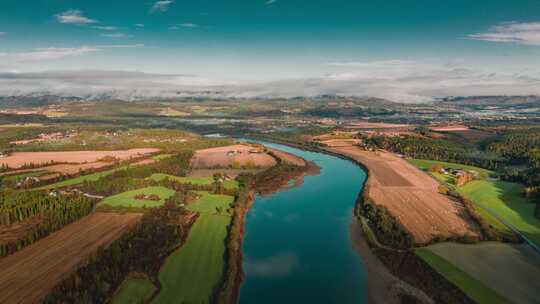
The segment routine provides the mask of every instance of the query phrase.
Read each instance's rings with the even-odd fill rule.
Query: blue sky
[[[193,75],[212,84],[243,84],[255,81],[305,80],[314,78],[353,79],[360,67],[362,72],[383,73],[382,78],[403,76],[403,69],[424,68],[431,71],[451,67],[455,69],[468,68],[477,73],[508,73],[518,77],[537,77],[540,70],[540,0],[444,1],[423,0],[371,1],[318,0],[314,1],[290,0],[187,1],[175,0],[112,1],[40,0],[19,1],[4,0],[0,2],[0,71],[23,73],[60,70],[115,70],[165,74]]]

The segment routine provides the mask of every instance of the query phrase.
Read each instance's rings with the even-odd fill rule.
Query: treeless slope
[[[130,213],[125,214],[103,213],[94,213],[70,225],[7,257],[0,259],[0,303],[38,303],[58,284],[69,275],[101,246],[109,244],[118,238],[125,231],[137,222],[142,215]]]
[[[12,168],[19,168],[26,164],[44,165],[51,162],[76,163],[95,162],[105,157],[110,156],[115,157],[121,160],[127,160],[131,158],[157,152],[159,151],[159,149],[151,148],[142,148],[140,149],[135,149],[111,151],[73,151],[51,152],[16,152],[6,157],[0,159],[0,165],[6,165]]]
[[[468,235],[476,237],[480,235],[478,227],[468,215],[463,206],[438,192],[439,183],[426,174],[395,155],[387,152],[374,152],[366,151],[351,146],[330,148],[327,150],[350,157],[364,164],[369,170],[369,177],[367,183],[367,195],[375,204],[385,206],[393,216],[397,218],[418,244],[428,243],[437,237],[448,238]]]

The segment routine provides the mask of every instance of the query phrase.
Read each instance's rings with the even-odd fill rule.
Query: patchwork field
[[[196,185],[211,185],[214,181],[213,177],[209,176],[210,177],[179,177],[171,175],[166,174],[156,173],[151,176],[150,178],[156,181],[160,181],[168,178],[177,181],[181,183],[190,183]],[[224,187],[230,189],[238,188],[238,182],[235,180],[227,180],[223,182]]]
[[[511,230],[498,219],[500,219],[513,227],[538,246],[540,246],[540,221],[534,215],[534,211],[535,205],[522,196],[523,186],[517,183],[506,182],[488,177],[495,175],[492,171],[476,167],[452,163],[427,160],[408,160],[414,165],[425,170],[433,164],[438,164],[446,167],[479,172],[481,179],[472,181],[456,189],[462,196],[469,199],[475,204],[481,207],[477,211],[496,229],[505,234],[512,234]],[[431,173],[438,181],[452,183],[448,175],[435,173]]]
[[[113,207],[128,207],[147,208],[156,207],[160,206],[164,204],[166,199],[172,196],[175,192],[174,190],[164,187],[157,186],[155,187],[147,187],[130,191],[124,192],[116,195],[110,196],[101,201],[97,206],[107,205]],[[135,198],[139,195],[148,196],[152,194],[160,198],[156,200],[145,199],[141,199]]]
[[[27,164],[44,165],[51,162],[72,163],[96,162],[106,157],[114,157],[122,160],[126,160],[158,152],[160,149],[148,148],[144,148],[140,149],[135,149],[112,151],[78,151],[56,152],[16,152],[6,157],[0,159],[0,165],[6,165],[12,168],[19,168]]]
[[[0,279],[0,303],[37,303],[49,293],[51,289],[69,275],[101,246],[112,243],[140,219],[141,215],[132,213],[128,214],[100,213],[94,213],[77,221],[25,248],[0,260],[0,269],[2,269]]]
[[[515,303],[538,303],[538,290],[540,290],[540,255],[529,246],[525,245],[514,245],[492,242],[484,242],[480,244],[471,245],[448,243],[441,243],[429,246],[425,249],[453,264],[476,280],[483,283],[487,287],[497,292],[507,299]],[[483,303],[495,303],[495,301],[483,301]]]
[[[197,150],[191,161],[191,166],[196,169],[201,168],[234,168],[238,169],[243,166],[252,168],[261,167],[270,167],[275,165],[276,163],[275,159],[266,153],[262,152],[261,149],[246,145],[237,144],[229,146]]]
[[[495,304],[510,303],[509,301],[470,275],[438,255],[425,248],[419,248],[415,250],[416,254],[450,282],[460,289],[472,299],[479,304]]]
[[[388,152],[377,152],[365,151],[355,146],[346,147],[328,148],[329,151],[348,156],[364,164],[369,170],[369,176],[366,189],[369,197],[374,203],[386,207],[390,213],[396,217],[413,237],[416,243],[420,244],[427,243],[437,237],[457,237],[467,235],[475,237],[479,235],[479,229],[467,213],[463,206],[453,201],[438,192],[439,183],[431,177],[402,159]]]
[[[188,205],[188,209],[201,213],[194,224],[184,245],[168,257],[159,274],[159,279],[162,285],[161,291],[152,303],[209,303],[214,290],[221,280],[224,265],[225,243],[227,235],[227,228],[232,218],[227,213],[216,214],[217,206],[225,209],[232,205],[234,198],[230,196],[209,194],[208,192],[197,192],[201,197],[195,202]]]

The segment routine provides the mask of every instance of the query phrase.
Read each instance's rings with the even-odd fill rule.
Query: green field
[[[159,173],[154,173],[150,178],[156,181],[160,181],[166,178],[177,181],[181,183],[190,183],[196,185],[209,185],[214,182],[213,177],[180,177]],[[226,180],[223,184],[225,188],[230,189],[234,189],[238,188],[238,182],[234,180]]]
[[[231,221],[231,217],[226,213],[219,215],[215,213],[216,207],[226,207],[231,205],[234,197],[222,195],[213,195],[206,192],[197,192],[202,195],[198,201],[188,205],[188,209],[199,212],[200,216],[191,229],[186,243],[168,257],[159,274],[159,278],[162,288],[159,294],[152,303],[210,303],[210,297],[220,282],[223,274],[225,247],[225,242],[227,235],[227,228]]]
[[[477,167],[466,165],[454,163],[445,162],[432,160],[416,159],[407,159],[408,162],[421,169],[427,171],[431,165],[440,165],[445,168],[461,169],[467,171],[474,171],[478,172],[481,178],[487,178],[494,175],[494,172],[489,170]],[[439,175],[447,176],[443,174],[439,174]]]
[[[496,180],[491,181],[487,180],[474,180],[457,189],[460,194],[471,200],[476,204],[488,210],[519,231],[531,241],[540,247],[540,220],[534,217],[534,211],[535,205],[521,195],[523,188],[520,184],[507,182]]]
[[[496,242],[484,242],[476,244],[438,243],[426,247],[426,249],[457,267],[492,290],[494,290],[502,296],[516,303],[538,303],[538,290],[540,290],[540,256],[536,251],[529,246],[524,244],[511,244]]]
[[[175,191],[171,189],[159,186],[153,187],[147,187],[135,190],[124,192],[116,195],[110,196],[101,201],[98,205],[108,205],[112,207],[157,207],[163,205],[166,199],[173,195]],[[149,195],[154,194],[159,196],[160,200],[156,201],[150,200],[139,200],[135,199],[135,195],[144,194]]]
[[[96,181],[102,177],[109,175],[119,170],[125,169],[125,167],[113,169],[97,172],[92,174],[84,175],[75,178],[69,179],[48,185],[41,187],[34,189],[39,190],[59,188],[80,184],[86,181],[92,182]]]
[[[523,186],[517,183],[506,182],[490,178],[484,178],[486,179],[474,180],[461,187],[456,188],[457,192],[464,197],[470,199],[473,203],[482,208],[477,208],[479,214],[503,235],[512,235],[513,231],[499,220],[499,218],[520,232],[537,245],[540,245],[540,220],[534,217],[534,211],[535,205],[522,196]],[[434,161],[409,159],[409,162],[422,169],[426,169],[433,164],[440,164],[446,167],[459,168],[467,170],[473,170],[479,172],[481,177],[486,177],[493,176],[492,172],[488,170],[471,166]],[[448,175],[433,173],[429,173],[442,182],[448,182]]]
[[[486,304],[509,303],[506,299],[501,296],[491,289],[487,287],[479,281],[475,279],[468,274],[434,253],[428,249],[423,248],[415,249],[415,253],[449,281],[460,289],[471,298],[479,304]]]
[[[143,278],[128,276],[123,282],[113,297],[111,304],[142,304],[147,302],[150,298],[156,289],[156,288],[150,280]]]

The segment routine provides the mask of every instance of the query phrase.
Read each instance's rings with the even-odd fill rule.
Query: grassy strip
[[[80,184],[86,181],[91,182],[96,181],[102,177],[109,175],[119,170],[122,170],[128,167],[122,167],[98,172],[86,175],[84,175],[74,178],[66,180],[36,188],[35,190],[41,190],[59,188]]]
[[[13,175],[9,175],[3,176],[3,180],[5,181],[12,182],[18,182],[26,177],[37,177],[43,175],[47,173],[47,171],[41,170],[39,171],[35,171],[18,174]]]
[[[475,301],[480,304],[510,303],[509,301],[494,291],[484,285],[479,281],[475,279],[446,260],[435,254],[428,249],[422,248],[415,249],[415,254],[426,262],[449,281],[459,288]]]
[[[162,287],[159,293],[152,303],[211,303],[211,298],[222,279],[224,267],[225,242],[227,235],[227,228],[231,222],[231,217],[227,214],[216,214],[217,207],[224,208],[231,206],[234,198],[230,196],[209,194],[208,192],[196,192],[201,196],[196,202],[189,204],[187,208],[201,214],[191,229],[185,244],[168,257],[159,274],[159,278]]]
[[[159,173],[154,173],[150,178],[156,181],[160,181],[168,178],[172,180],[177,181],[181,183],[190,183],[194,185],[211,185],[214,181],[213,177],[179,177],[171,175]],[[227,180],[223,182],[224,187],[228,189],[234,189],[238,188],[238,182],[235,180]]]
[[[124,280],[118,289],[110,303],[113,304],[141,304],[146,303],[150,299],[156,288],[152,282],[148,279],[144,277],[138,277],[130,275]]]
[[[520,184],[495,180],[496,181],[480,180],[474,180],[457,189],[460,194],[471,200],[477,205],[490,211],[517,230],[524,234],[530,240],[540,247],[540,220],[534,216],[534,211],[535,205],[521,195],[523,188]]]
[[[157,186],[152,187],[147,187],[130,191],[124,192],[116,195],[110,196],[101,201],[97,206],[107,205],[113,207],[135,207],[139,208],[150,207],[155,207],[162,206],[167,198],[171,197],[175,192],[174,190],[165,187]],[[135,195],[136,196],[141,194],[148,195],[158,195],[160,199],[158,200],[141,200],[135,199]]]

